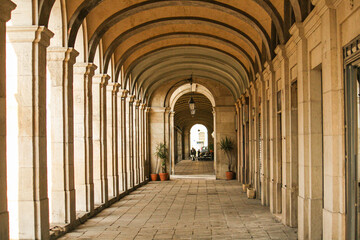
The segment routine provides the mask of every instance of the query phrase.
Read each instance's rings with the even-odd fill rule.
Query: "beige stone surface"
[[[260,205],[260,201],[252,199],[247,199],[246,194],[241,192],[241,186],[237,181],[209,180],[175,180],[164,182],[151,182],[127,196],[73,231],[59,239],[84,239],[89,238],[112,239],[297,239],[296,229],[289,228],[275,221],[266,207]]]

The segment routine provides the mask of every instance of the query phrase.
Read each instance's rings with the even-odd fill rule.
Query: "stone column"
[[[333,239],[345,236],[346,232],[345,213],[346,209],[344,197],[346,195],[345,184],[346,180],[345,173],[345,147],[344,108],[344,85],[340,78],[342,69],[342,62],[340,61],[339,40],[339,24],[336,10],[331,6],[325,6],[325,11],[322,11],[321,21],[322,31],[321,35],[323,44],[322,50],[323,108],[323,139],[324,149],[323,162],[324,174],[323,184],[324,194],[322,216],[323,222],[322,227],[323,239]],[[311,176],[317,180],[312,181],[310,189],[311,197],[317,204],[310,204],[317,207],[312,215],[311,224],[312,228],[316,227],[316,237],[321,227],[317,221],[318,215],[321,211],[322,192],[320,187],[321,183],[320,179],[313,177],[321,174],[321,166],[320,157],[313,156]],[[359,24],[358,21],[355,25]]]
[[[139,148],[139,110],[140,102],[139,100],[135,100],[133,106],[133,132],[133,146],[134,170],[134,184],[137,185],[140,183],[140,175]]]
[[[299,239],[320,239],[322,232],[322,191],[321,166],[322,156],[320,152],[322,151],[321,142],[321,127],[320,123],[321,119],[318,115],[319,113],[319,93],[321,85],[312,82],[309,72],[308,45],[307,40],[304,34],[302,25],[299,24],[299,36],[295,38],[297,43],[298,71],[298,100],[299,126],[298,130],[299,142],[299,186],[298,209],[298,223]],[[311,145],[316,145],[316,148],[311,148]]]
[[[184,154],[183,159],[189,159],[190,155],[190,130],[186,129],[185,129],[183,133],[183,138]],[[211,133],[209,133],[210,138],[211,137]]]
[[[278,186],[277,183],[277,179],[276,146],[276,105],[275,82],[275,76],[272,65],[266,63],[264,72],[268,75],[269,89],[269,114],[268,118],[269,122],[268,125],[270,129],[269,133],[270,133],[269,139],[270,141],[269,147],[270,155],[270,165],[269,163],[270,169],[270,193],[269,198],[270,208],[270,212],[274,213],[278,213],[277,200],[278,200],[277,193]]]
[[[93,171],[93,163],[92,122],[92,78],[97,67],[93,64],[89,63],[76,63],[74,66],[74,150],[75,178],[76,200],[76,207],[77,211],[90,212],[94,210],[94,194]]]
[[[145,109],[144,116],[144,135],[145,133],[144,140],[144,155],[145,159],[144,164],[144,174],[146,179],[148,179],[150,175],[150,152],[149,133],[149,117],[150,107],[146,107]]]
[[[140,130],[139,128],[140,134],[140,174],[140,182],[144,182],[145,178],[144,172],[145,156],[144,152],[145,152],[145,130],[145,121],[144,123],[145,115],[144,117],[145,113],[146,106],[145,104],[141,104],[140,107]]]
[[[291,155],[290,156],[291,150],[290,148],[291,144],[291,133],[290,129],[291,111],[291,103],[289,77],[289,62],[286,51],[285,46],[279,45],[276,50],[277,58],[280,66],[280,73],[281,81],[280,79],[281,91],[281,101],[282,130],[281,142],[282,146],[282,163],[281,167],[282,181],[281,180],[282,188],[281,186],[282,194],[282,222],[287,225],[290,225],[291,215],[290,209],[293,208],[293,204],[297,204],[297,197],[292,194],[293,189],[292,188],[291,171],[293,163]]]
[[[253,98],[255,98],[254,91],[254,87],[253,83],[251,83],[247,93],[249,98],[248,112],[249,118],[249,162],[248,166],[249,172],[249,183],[253,188],[254,186],[254,172],[255,174],[254,163],[255,160],[254,155],[254,128],[255,128],[253,119],[254,117],[254,108],[253,110],[254,105],[253,102],[254,102]]]
[[[118,130],[119,138],[118,136],[119,152],[119,160],[118,164],[119,168],[118,168],[121,185],[120,191],[122,191],[123,192],[127,190],[127,173],[126,168],[127,170],[126,157],[126,104],[127,90],[123,89],[120,89],[119,92],[118,96],[119,100],[118,111],[118,118],[119,122],[118,123]]]
[[[239,114],[238,115],[239,120],[238,123],[238,133],[239,137],[238,148],[239,155],[238,156],[239,161],[238,164],[238,171],[239,181],[240,183],[244,183],[244,179],[243,162],[243,149],[244,144],[243,139],[243,114],[242,101],[242,97],[240,97],[237,103],[238,107]]]
[[[50,39],[53,35],[46,27],[38,26],[7,26],[8,45],[13,48],[14,52],[13,58],[7,58],[7,82],[16,82],[17,86],[16,93],[16,104],[12,105],[10,110],[15,117],[17,122],[7,122],[9,128],[16,129],[17,138],[12,144],[12,149],[17,149],[17,151],[10,150],[8,144],[7,157],[11,156],[11,160],[14,164],[18,164],[13,176],[8,176],[9,181],[18,182],[18,186],[11,190],[8,199],[9,208],[18,210],[10,213],[10,225],[18,226],[18,229],[11,230],[10,238],[23,239],[47,239],[49,235],[49,216],[47,190],[47,158],[46,123],[46,54]]]
[[[218,106],[214,107],[215,112],[214,114],[215,120],[214,128],[216,134],[214,144],[214,146],[217,145],[218,149],[215,149],[216,161],[216,166],[215,173],[217,179],[225,179],[225,172],[228,171],[228,159],[224,152],[220,150],[220,141],[226,137],[231,138],[234,142],[236,138],[236,132],[234,131],[235,127],[235,109],[233,105],[227,106]],[[237,158],[236,154],[237,154],[236,146],[235,144],[234,149],[232,153],[232,165],[230,170],[236,172],[236,162],[233,160]]]
[[[126,127],[126,162],[127,182],[127,188],[128,190],[134,187],[134,168],[133,147],[133,108],[134,96],[130,95],[126,97]]]
[[[241,164],[240,160],[241,154],[241,145],[240,138],[241,140],[239,128],[240,116],[240,110],[239,101],[238,101],[236,102],[235,103],[236,117],[235,122],[236,120],[236,129],[235,127],[236,132],[236,136],[237,142],[236,140],[237,146],[237,157],[235,161],[237,162],[237,176],[236,176],[238,181],[240,182],[242,180],[240,180],[242,176],[241,171]]]
[[[6,144],[6,80],[6,23],[11,17],[11,11],[15,9],[16,5],[12,2],[8,0],[0,0],[0,63],[0,239],[9,239],[9,215],[7,207],[7,173]]]
[[[251,111],[253,126],[252,132],[253,136],[253,142],[252,140],[253,149],[253,158],[254,164],[253,162],[254,170],[253,168],[254,187],[256,191],[256,198],[260,198],[260,183],[259,181],[260,177],[259,154],[259,120],[258,116],[259,112],[259,105],[258,101],[259,101],[258,93],[259,89],[258,86],[259,78],[259,74],[256,74],[256,81],[253,86],[252,110]]]
[[[101,74],[93,77],[93,140],[93,152],[94,186],[95,195],[94,200],[95,204],[100,204],[108,202],[108,190],[107,173],[106,150],[106,86],[110,76]]]
[[[50,109],[51,135],[51,155],[52,177],[50,218],[52,223],[70,223],[74,221],[76,217],[75,200],[74,175],[74,133],[73,129],[74,125],[73,110],[73,66],[78,55],[77,51],[71,48],[53,47],[48,49],[48,67],[50,74]]]
[[[170,144],[171,150],[171,165],[170,174],[173,174],[175,171],[175,165],[176,161],[175,156],[176,158],[176,151],[175,153],[177,143],[174,141],[176,141],[175,134],[177,134],[176,131],[174,124],[175,124],[174,119],[175,112],[173,111],[171,111],[170,114],[170,128],[171,140]]]
[[[115,83],[112,92],[112,142],[112,146],[113,156],[112,163],[114,167],[113,170],[113,177],[114,195],[116,198],[119,194],[120,190],[119,167],[119,143],[118,145],[119,138],[119,134],[118,115],[119,117],[118,110],[118,94],[120,85],[119,83]]]
[[[110,199],[116,196],[115,193],[116,184],[115,173],[115,159],[113,155],[113,144],[112,144],[115,137],[116,136],[113,136],[113,104],[112,100],[113,98],[113,90],[115,86],[114,82],[109,82],[106,86],[106,95],[105,99],[106,103],[106,125],[105,129],[106,135],[106,157],[107,173],[108,191],[108,195]]]
[[[267,100],[265,92],[266,84],[265,86],[264,78],[262,74],[260,74],[260,78],[259,87],[261,89],[258,94],[259,95],[261,99],[261,103],[260,107],[261,117],[259,120],[261,123],[261,138],[259,139],[261,142],[262,149],[261,156],[261,165],[260,178],[262,183],[261,192],[261,199],[262,205],[268,206],[268,201],[269,195],[268,197],[269,181],[269,166],[267,157],[268,149],[268,141],[267,130],[268,126],[267,115],[267,111],[266,104]]]

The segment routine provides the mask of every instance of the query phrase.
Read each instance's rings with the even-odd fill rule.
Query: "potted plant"
[[[234,148],[234,143],[231,138],[226,137],[220,140],[220,148],[226,155],[228,159],[228,171],[226,172],[226,176],[227,180],[230,180],[234,178],[234,172],[232,172],[232,152]]]
[[[166,169],[167,151],[168,151],[165,143],[160,143],[156,146],[156,150],[155,155],[157,156],[158,160],[157,164],[156,171],[159,172],[159,168],[161,164],[162,171],[163,172],[159,173],[160,179],[162,181],[168,180],[168,172],[167,174]]]
[[[156,173],[152,173],[151,176],[151,180],[153,181],[157,181],[158,179],[158,174]]]

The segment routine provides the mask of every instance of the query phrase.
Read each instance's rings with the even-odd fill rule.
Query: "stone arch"
[[[52,38],[50,43],[50,47],[67,47],[67,23],[66,4],[65,0],[56,0],[54,3],[49,16],[48,25],[49,30],[53,32],[54,34],[53,38]]]
[[[260,57],[261,59],[261,53],[259,48],[253,40],[245,33],[232,26],[214,20],[198,17],[168,17],[170,18],[165,18],[153,20],[140,25],[136,26],[130,30],[124,32],[117,37],[109,46],[104,54],[104,66],[105,71],[107,70],[111,55],[113,54],[119,44],[120,44],[130,37],[141,32],[148,31],[149,27],[163,26],[178,23],[182,23],[191,20],[191,23],[204,24],[232,33],[234,36],[239,38],[248,44],[248,45],[256,54],[256,62],[261,70]],[[266,48],[266,55],[269,60],[271,56],[269,48]]]
[[[170,135],[169,139],[170,145],[169,152],[170,150],[170,170],[171,168],[170,174],[175,173],[175,136],[175,115],[174,117],[175,110],[175,106],[178,100],[184,95],[191,92],[201,94],[207,98],[210,102],[213,110],[215,108],[216,104],[214,95],[212,94],[210,90],[201,84],[195,83],[192,84],[188,83],[180,86],[164,101],[168,102],[163,104],[168,107],[170,111],[170,118],[169,131]],[[212,111],[213,117],[213,129],[215,129],[216,122],[215,113],[216,112]],[[214,160],[214,170],[216,167],[217,159],[215,155]],[[216,133],[214,137],[214,142],[216,142]],[[207,127],[209,130],[208,126]]]
[[[190,84],[185,84],[176,89],[171,95],[168,101],[169,101],[168,106],[170,107],[171,111],[173,111],[176,103],[179,98],[185,94],[190,93],[191,91],[202,94],[208,98],[214,108],[216,105],[215,99],[212,93],[204,86],[200,84],[194,83],[192,86],[192,88]]]

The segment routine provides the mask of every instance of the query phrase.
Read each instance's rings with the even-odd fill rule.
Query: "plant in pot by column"
[[[234,148],[234,143],[231,138],[226,137],[220,140],[220,148],[226,155],[228,159],[228,171],[226,172],[226,176],[227,180],[230,180],[234,178],[234,172],[232,172],[232,152]]]
[[[156,171],[159,172],[159,168],[161,164],[162,171],[163,172],[159,173],[160,179],[162,181],[168,180],[168,172],[167,174],[166,169],[167,151],[168,151],[165,143],[160,143],[156,146],[156,150],[155,155],[156,155],[158,160],[157,165]]]

